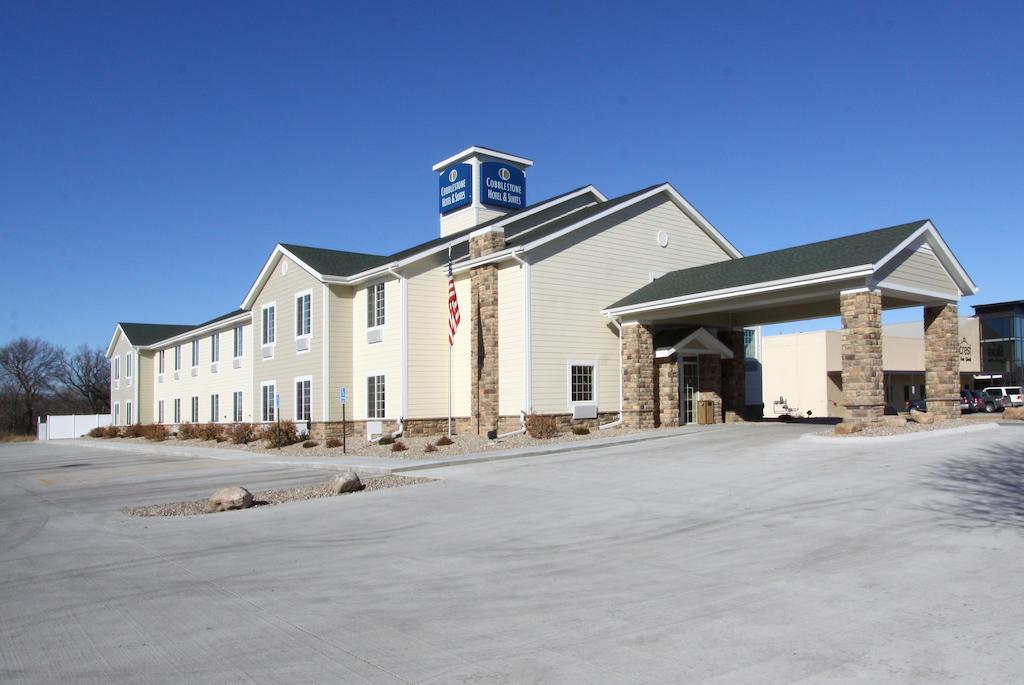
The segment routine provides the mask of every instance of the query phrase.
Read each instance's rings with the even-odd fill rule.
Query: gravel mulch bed
[[[365,435],[354,436],[350,435],[347,442],[347,453],[343,453],[341,447],[328,448],[322,442],[315,447],[305,448],[299,443],[276,449],[263,442],[251,443],[247,445],[234,444],[229,441],[220,442],[195,439],[183,440],[174,438],[158,443],[152,443],[143,438],[113,438],[111,442],[150,444],[160,444],[178,447],[198,447],[243,450],[255,453],[297,457],[330,457],[363,456],[409,459],[438,459],[448,457],[546,445],[628,435],[640,431],[619,427],[604,430],[592,429],[588,435],[576,435],[569,431],[548,439],[536,439],[525,434],[512,436],[492,441],[483,436],[471,435],[454,435],[452,445],[440,446],[435,445],[442,435],[406,437],[398,439],[409,449],[402,451],[393,451],[392,446],[366,442]],[[426,452],[428,443],[436,446],[434,452]],[[87,438],[99,441],[106,440],[102,438]]]
[[[347,495],[356,493],[346,493],[336,495],[329,491],[327,484],[321,484],[271,490],[253,491],[253,507],[278,505],[288,502]],[[208,514],[206,499],[179,502],[131,507],[124,507],[121,511],[126,514],[139,517],[166,516],[188,516]],[[388,475],[363,480],[363,488],[356,492],[362,492],[394,488],[435,481],[434,478]]]
[[[831,429],[818,434],[837,438],[862,437],[873,437],[892,436],[957,428],[994,422],[1003,419],[999,413],[993,414],[981,414],[964,416],[960,418],[928,424],[920,424],[908,419],[905,427],[899,427],[883,425],[871,427],[855,433],[842,435],[837,434]]]

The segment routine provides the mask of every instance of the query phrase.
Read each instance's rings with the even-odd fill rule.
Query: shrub
[[[399,441],[393,441],[391,452],[399,452],[408,450],[408,448],[403,442]]]
[[[389,445],[395,443],[395,438],[390,433],[386,433],[381,436],[377,444],[384,445]]]
[[[428,453],[437,451],[437,447],[433,444],[429,443],[427,443],[424,449],[424,451]]]
[[[304,442],[303,441],[302,446],[304,448],[310,448],[318,446],[319,442],[312,440],[308,440]]]
[[[213,423],[206,423],[204,424],[198,424],[196,427],[197,437],[203,440],[215,440],[224,433],[224,425]]]
[[[435,444],[438,446],[447,446],[453,444],[454,442],[449,436],[443,436],[437,440]]]
[[[121,437],[121,430],[116,426],[109,426],[104,429],[104,438],[117,438]]]
[[[325,444],[327,448],[334,448],[341,447],[342,444],[341,441],[336,438],[327,439]]]
[[[284,420],[277,424],[266,424],[260,432],[258,438],[267,442],[269,447],[282,447],[291,445],[300,442],[300,438],[295,423],[289,420]]]
[[[573,426],[572,431],[574,435],[589,435],[591,431],[587,426],[577,425],[579,426]]]
[[[105,437],[106,427],[97,427],[90,430],[87,435],[92,438],[101,438]]]
[[[526,429],[528,434],[535,439],[546,439],[555,437],[558,434],[556,422],[554,417],[533,414],[526,417]]]
[[[198,424],[186,423],[180,424],[177,435],[179,439],[185,440],[198,438]]]
[[[170,433],[164,425],[158,424],[150,424],[142,427],[142,431],[141,436],[151,441],[158,442],[166,440],[170,437]]]
[[[236,423],[228,426],[225,431],[225,437],[234,444],[247,444],[255,438],[255,427],[250,423]]]
[[[144,437],[144,429],[142,425],[138,424],[131,424],[124,427],[122,434],[123,437],[128,438],[135,438]]]

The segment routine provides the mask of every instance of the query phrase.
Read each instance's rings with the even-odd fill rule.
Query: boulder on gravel
[[[888,427],[897,428],[902,428],[906,427],[907,422],[906,418],[899,416],[884,416],[884,425]]]
[[[1002,418],[1010,420],[1024,420],[1024,407],[1009,407],[1004,410]]]
[[[215,512],[248,508],[252,506],[253,500],[252,494],[247,490],[239,486],[230,486],[217,490],[209,499],[207,507],[209,512]]]
[[[933,424],[935,421],[935,416],[926,412],[922,412],[912,409],[910,412],[910,419],[915,422],[921,424]]]
[[[328,485],[329,490],[334,494],[342,494],[361,490],[363,486],[357,474],[351,471],[345,471],[332,478]]]
[[[836,425],[834,432],[837,435],[846,435],[862,431],[863,429],[863,423],[856,421],[844,421]]]

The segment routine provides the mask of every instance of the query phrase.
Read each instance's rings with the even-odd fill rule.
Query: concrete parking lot
[[[433,484],[182,519],[130,518],[118,512],[122,506],[203,497],[220,485],[238,483],[253,489],[318,482],[328,475],[314,470],[41,444],[0,446],[0,680],[18,682],[120,682],[627,683],[922,682],[1018,683],[1024,670],[1024,484],[1024,430],[1010,427],[896,443],[838,440],[825,445],[799,438],[819,426],[742,426],[604,449],[435,470]]]

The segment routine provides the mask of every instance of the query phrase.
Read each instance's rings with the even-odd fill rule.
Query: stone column
[[[498,340],[498,285],[496,264],[485,264],[471,269],[471,367],[472,371],[471,394],[471,410],[474,429],[480,436],[497,429],[499,419]],[[505,245],[503,229],[483,229],[470,235],[470,258],[474,259],[503,249]]]
[[[726,421],[735,421],[742,420],[745,409],[745,355],[744,334],[742,330],[726,330],[719,333],[720,340],[728,346],[733,353],[733,359],[721,359],[722,391],[722,399]]]
[[[670,357],[655,360],[656,369],[655,378],[657,389],[657,405],[656,422],[659,427],[667,427],[678,426],[680,406],[678,367],[678,359],[675,354]]]
[[[860,422],[868,425],[884,421],[884,398],[881,323],[882,304],[880,291],[841,292],[840,301],[842,320],[842,366],[843,400],[847,420]]]
[[[698,376],[699,402],[711,401],[714,405],[714,416],[713,423],[718,424],[724,421],[722,390],[722,368],[725,361],[717,354],[699,355],[698,360]],[[698,423],[701,420],[698,406]]]
[[[654,344],[652,330],[644,325],[635,323],[622,325],[622,352],[623,424],[626,428],[649,429],[655,426]]]
[[[925,370],[925,388],[928,413],[935,415],[939,419],[950,419],[960,416],[959,401],[960,376],[958,307],[956,303],[924,308]]]

